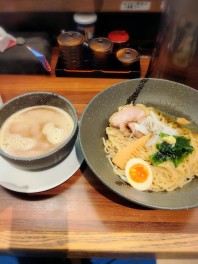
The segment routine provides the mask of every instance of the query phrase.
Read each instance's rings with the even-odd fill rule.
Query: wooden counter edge
[[[157,258],[198,258],[198,250],[197,235],[192,233],[190,237],[189,234],[165,233],[157,233],[155,234],[151,233],[146,235],[143,233],[127,233],[117,232],[111,235],[104,233],[100,233],[94,232],[90,233],[84,232],[37,232],[31,231],[23,233],[18,231],[6,232],[0,230],[0,247],[3,252],[12,253],[17,255],[21,252],[31,254],[42,254],[47,251],[50,254],[59,252],[60,255],[71,258],[75,258],[104,257],[130,257],[139,256],[147,258],[150,256],[154,256]],[[14,250],[12,246],[12,242],[14,246]]]

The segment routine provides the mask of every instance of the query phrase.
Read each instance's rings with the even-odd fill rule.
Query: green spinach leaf
[[[190,145],[190,140],[183,136],[174,136],[175,140],[176,138],[176,143],[173,145],[170,144],[166,142],[162,142],[162,143],[156,145],[156,147],[158,150],[156,153],[150,156],[151,161],[153,165],[158,165],[168,160],[171,160],[176,168],[180,163],[182,163],[184,159],[185,158],[190,154],[192,153],[194,149],[193,146]],[[162,133],[161,132],[160,137],[163,138],[170,135],[168,135]]]

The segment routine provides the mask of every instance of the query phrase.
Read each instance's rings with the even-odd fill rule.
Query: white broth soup
[[[71,134],[74,127],[74,123],[72,117],[65,111],[57,107],[51,106],[42,105],[38,106],[28,107],[17,112],[11,115],[3,124],[0,131],[0,145],[2,150],[7,153],[14,156],[19,157],[34,157],[42,155],[47,153],[55,149],[61,145]]]

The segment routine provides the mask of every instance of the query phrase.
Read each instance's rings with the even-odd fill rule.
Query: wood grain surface
[[[82,166],[69,180],[55,188],[44,192],[32,194],[19,194],[0,187],[0,252],[21,255],[29,255],[34,254],[48,255],[53,254],[72,258],[95,257],[121,257],[139,256],[163,258],[193,258],[198,257],[198,208],[174,211],[166,210],[154,210],[138,206],[120,197],[110,190],[99,181],[90,170],[84,161]],[[4,102],[22,93],[34,91],[51,91],[67,97],[77,108],[79,118],[88,102],[99,92],[115,83],[122,81],[121,79],[70,78],[55,77],[54,70],[51,76],[17,75],[0,75],[0,92]],[[148,56],[141,58],[142,76],[145,76],[149,60]],[[57,53],[55,50],[52,63],[53,70],[57,59]]]
[[[56,12],[121,12],[121,6],[122,0],[108,0],[104,1],[98,0],[99,1],[91,0],[83,0],[79,1],[67,0],[68,1],[58,0],[54,1],[46,0],[42,2],[38,0],[30,1],[18,0],[17,2],[13,0],[0,0],[0,8],[1,12],[45,12],[49,11]],[[150,3],[150,7],[143,10],[146,12],[161,12],[162,0],[150,0],[146,2]],[[128,12],[133,12],[137,9],[130,8],[129,4]],[[143,2],[145,1],[137,0]]]

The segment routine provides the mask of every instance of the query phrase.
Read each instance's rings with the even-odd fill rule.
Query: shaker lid
[[[118,50],[116,54],[117,59],[122,62],[125,63],[131,63],[135,61],[139,58],[139,54],[136,50],[129,48],[125,48]]]
[[[81,24],[86,25],[95,23],[97,19],[97,17],[96,13],[75,13],[73,17],[75,22],[79,24]]]
[[[63,33],[58,36],[58,40],[59,44],[69,46],[74,46],[79,45],[84,41],[84,37],[81,33],[73,31],[68,31]]]
[[[90,41],[89,45],[90,49],[91,49],[96,52],[102,52],[110,50],[112,48],[113,44],[108,38],[100,37],[96,38],[95,38]]]
[[[111,31],[108,35],[108,37],[112,42],[117,43],[124,43],[128,41],[129,39],[129,35],[126,31],[122,30],[113,30],[115,31]]]

